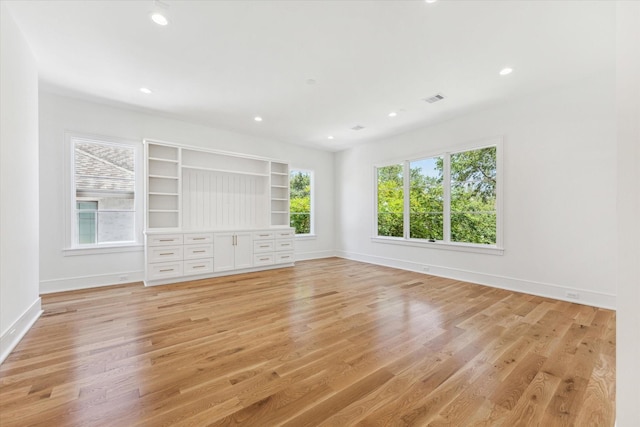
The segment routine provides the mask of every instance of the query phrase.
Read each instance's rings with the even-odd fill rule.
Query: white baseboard
[[[0,336],[0,364],[6,359],[11,352],[30,329],[42,313],[41,304],[41,299],[39,296],[30,307]]]
[[[331,250],[326,251],[302,252],[296,252],[296,261],[300,261],[325,258],[333,257],[337,256],[335,251]]]
[[[581,289],[572,288],[559,285],[533,281],[504,276],[482,273],[461,269],[439,266],[429,265],[429,271],[424,271],[424,264],[398,259],[341,251],[336,251],[336,256],[347,259],[385,266],[469,282],[507,290],[519,292],[571,302],[615,310],[616,306],[616,295],[597,292]],[[567,292],[578,292],[580,299],[572,299],[567,297]]]
[[[108,274],[85,276],[47,280],[40,280],[40,294],[45,294],[58,292],[85,289],[97,287],[143,281],[144,279],[144,271],[139,271],[121,272]]]

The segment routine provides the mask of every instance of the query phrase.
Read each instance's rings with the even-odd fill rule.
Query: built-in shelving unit
[[[289,227],[289,163],[265,158],[203,149],[157,141],[145,140],[146,207],[145,244],[146,276],[144,284],[153,285],[289,266],[295,263],[294,241],[295,230]]]
[[[270,202],[271,226],[289,226],[289,165],[286,163],[272,161],[270,164],[270,176],[271,198]]]
[[[178,228],[180,224],[180,151],[178,147],[174,147],[146,142],[146,168],[147,210],[146,227],[150,229],[165,229]]]
[[[216,230],[289,226],[289,163],[269,159],[191,147],[162,142],[146,140],[146,165],[147,205],[146,230]]]

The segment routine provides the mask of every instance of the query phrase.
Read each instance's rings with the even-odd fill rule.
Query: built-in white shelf
[[[145,140],[146,193],[146,230],[151,231],[191,230],[196,231],[205,229],[222,230],[289,226],[289,163],[269,159],[150,140]]]
[[[238,171],[229,169],[215,168],[204,167],[188,166],[183,165],[182,168],[183,170],[186,169],[198,170],[215,172],[219,172],[231,174],[259,176],[267,177],[270,174],[266,173],[260,173],[252,172]]]
[[[150,190],[149,195],[167,196],[178,196],[178,193],[172,192],[151,192]]]
[[[172,163],[178,163],[178,160],[176,159],[169,159],[153,157],[149,157],[148,160],[150,161],[154,161]]]

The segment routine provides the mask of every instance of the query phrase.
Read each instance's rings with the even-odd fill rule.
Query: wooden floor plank
[[[298,262],[295,267],[147,288],[138,283],[45,295],[42,299],[44,314],[0,367],[0,426],[172,426],[229,425],[270,426],[428,425],[437,426],[557,425],[612,426],[615,418],[615,312],[428,275],[335,258]]]

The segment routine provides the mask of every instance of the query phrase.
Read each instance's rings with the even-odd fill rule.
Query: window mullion
[[[447,243],[451,241],[451,214],[450,210],[451,206],[451,187],[450,154],[446,152],[443,156],[443,167],[444,171],[443,178],[443,241]]]

